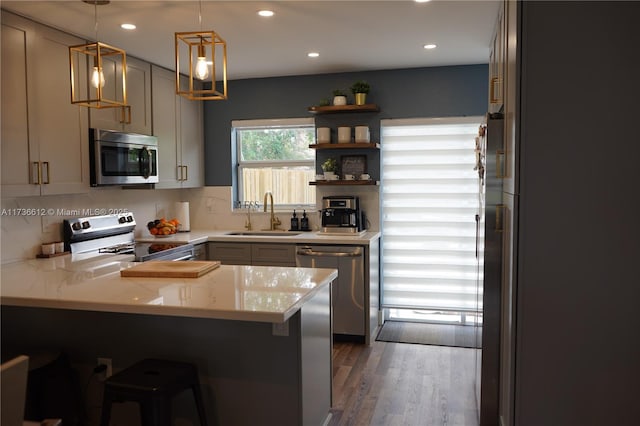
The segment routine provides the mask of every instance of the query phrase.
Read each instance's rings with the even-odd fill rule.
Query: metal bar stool
[[[105,381],[103,401],[101,416],[101,426],[109,426],[112,402],[136,401],[140,406],[141,421],[143,426],[170,426],[172,419],[172,398],[186,389],[192,389],[201,426],[207,426],[203,400],[199,384],[197,369],[194,364],[156,359],[145,359],[113,375]]]

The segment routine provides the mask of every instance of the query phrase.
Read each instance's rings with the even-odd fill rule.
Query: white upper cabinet
[[[2,96],[1,100],[2,122],[1,131],[2,165],[1,171],[3,196],[32,195],[40,195],[40,187],[36,185],[31,185],[30,178],[31,159],[39,161],[37,152],[31,153],[32,148],[29,142],[28,121],[26,64],[27,50],[27,31],[9,19],[4,11],[2,17],[1,48],[1,71],[2,81],[1,92]]]
[[[155,188],[181,188],[200,187],[204,185],[204,151],[202,131],[203,126],[202,111],[202,103],[198,101],[191,101],[175,94],[175,72],[158,67],[152,66],[153,115],[153,134],[158,137],[159,151],[159,182]]]
[[[127,64],[126,84],[127,88],[127,101],[129,108],[116,108],[90,109],[90,127],[95,128],[152,135],[151,112],[151,67],[149,63],[127,56],[126,60]],[[109,82],[111,76],[120,74],[120,64],[105,57],[103,61],[103,68]],[[108,88],[107,98],[122,101],[121,79],[112,79],[117,83]]]
[[[152,66],[153,115],[153,135],[158,138],[159,181],[155,188],[180,188],[179,173],[179,159],[178,152],[176,119],[178,112],[178,100],[175,93],[174,73],[159,67]]]
[[[181,165],[183,166],[182,185],[183,188],[201,187],[204,186],[204,163],[203,110],[202,105],[204,101],[190,100],[178,95],[180,102],[180,119],[179,123],[181,148]]]
[[[489,68],[489,112],[493,113],[502,111],[504,103],[504,84],[505,64],[506,42],[506,25],[504,9],[505,5],[501,3],[490,47]]]
[[[68,46],[82,43],[82,40],[3,11],[2,16],[2,190],[5,197],[83,193],[89,192],[88,141],[87,109],[71,104],[68,53]]]
[[[519,113],[516,95],[518,82],[517,68],[518,64],[517,53],[517,10],[518,4],[515,0],[505,1],[504,26],[505,31],[504,62],[504,116],[505,120],[504,147],[504,168],[503,191],[516,195],[519,191],[516,176],[519,172],[517,168],[518,163],[517,159],[519,154],[517,151],[516,141],[517,137],[516,132],[516,118]]]

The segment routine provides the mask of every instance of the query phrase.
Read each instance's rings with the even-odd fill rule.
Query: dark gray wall
[[[230,186],[232,182],[231,121],[237,119],[287,118],[311,116],[307,110],[309,106],[317,105],[323,98],[332,99],[332,89],[340,88],[348,90],[353,82],[363,79],[370,83],[372,88],[366,102],[379,104],[381,111],[378,118],[436,117],[482,115],[487,111],[488,65],[475,65],[332,74],[239,80],[228,82],[229,101],[205,101],[204,109],[205,151],[205,181],[207,186]],[[353,104],[353,96],[349,93],[349,101]]]
[[[640,140],[638,128],[640,113],[640,63],[638,59],[640,2],[522,2],[522,63],[520,137],[521,159],[516,328],[516,426],[540,426],[639,425],[640,406],[638,402],[640,375],[640,281],[638,264],[640,260]]]

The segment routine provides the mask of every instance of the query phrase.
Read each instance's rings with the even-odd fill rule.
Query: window
[[[290,208],[315,206],[315,187],[308,185],[315,177],[315,152],[308,147],[315,142],[315,122],[311,119],[247,120],[237,120],[232,122],[233,132],[233,140],[236,146],[237,164],[236,173],[236,201],[241,204],[252,201],[261,203],[266,192],[272,192],[275,205],[280,208]]]
[[[457,312],[461,322],[464,317],[476,321],[474,313],[481,310],[481,297],[478,303],[477,282],[481,277],[476,256],[476,235],[476,217],[479,207],[479,192],[478,175],[475,170],[475,139],[482,117],[465,117],[461,118],[388,120],[382,120],[382,175],[384,184],[382,188],[383,270],[383,304],[385,308],[406,309],[410,314],[417,310],[434,311],[420,313],[423,319],[433,321],[436,316],[452,322],[452,316],[443,314]]]

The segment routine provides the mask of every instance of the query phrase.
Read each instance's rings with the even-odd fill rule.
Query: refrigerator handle
[[[496,212],[495,231],[498,232],[503,232],[504,228],[503,213],[505,206],[504,204],[500,204],[496,205]]]
[[[503,169],[503,163],[502,159],[504,158],[505,152],[502,150],[496,150],[496,178],[504,178],[506,177]]]
[[[479,233],[480,219],[480,215],[476,213],[475,217],[476,227],[476,231],[475,240],[476,238],[475,245],[475,255],[477,259],[479,256],[479,246],[478,248],[479,242]]]

